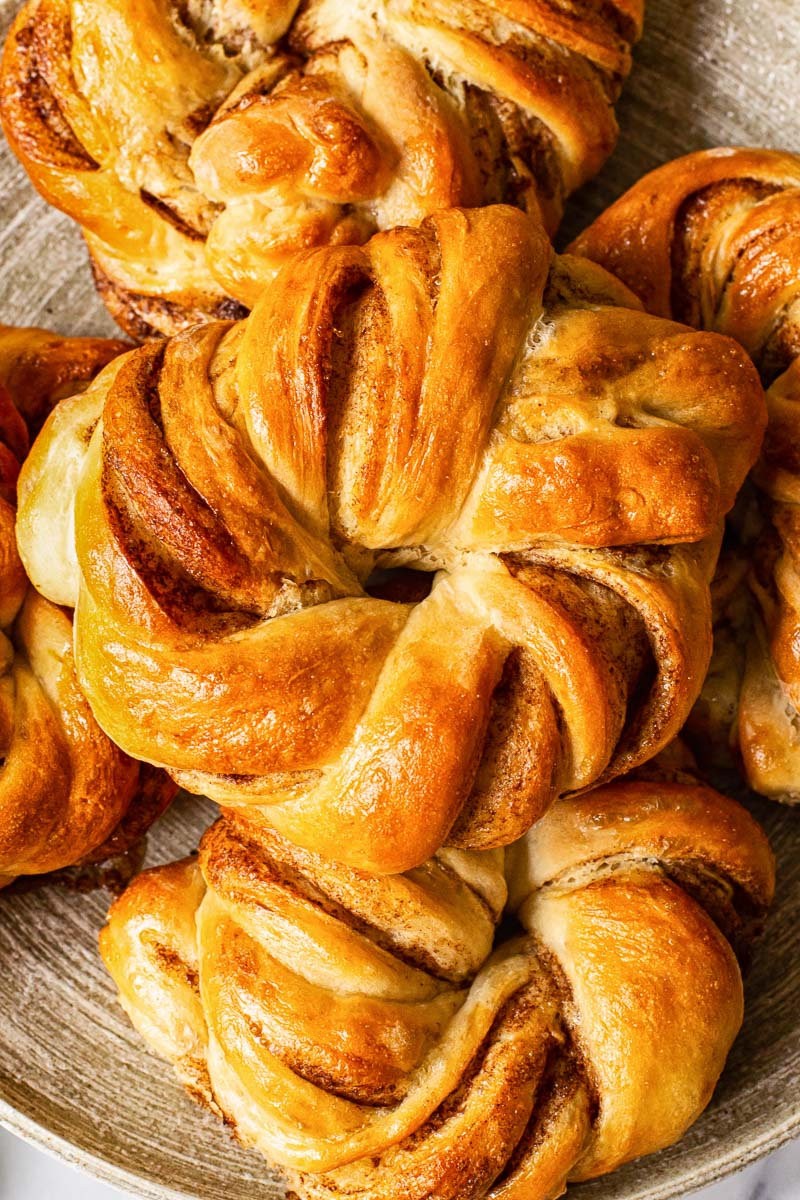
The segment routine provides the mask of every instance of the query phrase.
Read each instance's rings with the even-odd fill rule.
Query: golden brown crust
[[[82,862],[98,861],[128,850],[171,799],[176,788],[164,774],[135,763],[112,744],[99,727],[78,684],[73,657],[71,615],[32,590],[15,546],[15,473],[27,452],[28,432],[36,429],[57,400],[88,384],[93,375],[126,347],[124,343],[94,339],[63,338],[38,329],[18,329],[2,326],[0,336],[0,883],[22,874],[40,874]]]
[[[17,482],[20,466],[27,452],[29,437],[27,429],[5,386],[0,383],[0,628],[5,628],[12,622],[22,602],[27,586],[27,579],[18,553],[14,530],[15,523]]]
[[[502,854],[443,851],[420,868],[400,876],[375,876],[332,864],[227,814],[202,839],[199,858],[143,873],[113,907],[99,944],[126,1011],[152,1047],[174,1064],[179,1078],[250,1144],[286,1171],[291,1192],[307,1200],[333,1195],[363,1199],[521,1200],[560,1194],[567,1181],[591,1177],[676,1140],[706,1104],[742,1017],[741,978],[722,926],[762,916],[773,895],[773,861],[764,835],[744,810],[706,787],[662,781],[618,784],[558,803],[506,857],[510,904],[525,932],[491,949],[493,931],[504,902]]]
[[[93,338],[64,338],[38,328],[17,328],[0,324],[0,630],[8,630],[21,606],[29,584],[18,552],[15,535],[18,470],[28,454],[31,437],[37,433],[47,414],[60,398],[84,386],[109,361],[127,347],[125,343]]]
[[[130,348],[130,344],[120,340],[89,337],[64,337],[43,329],[0,325],[0,381],[10,394],[32,437],[36,435],[48,414],[56,403],[82,389],[109,362]]]
[[[746,656],[728,645],[732,613],[729,605],[721,612],[718,659],[703,702],[704,714],[730,706],[735,691],[731,736],[737,743],[748,779],[754,789],[788,802],[800,800],[800,659],[798,655],[800,613],[800,365],[800,156],[775,151],[733,149],[701,152],[662,167],[638,183],[579,237],[572,248],[611,269],[637,294],[650,311],[733,336],[751,353],[767,385],[768,424],[762,455],[754,471],[764,519],[760,531],[747,530],[741,552],[746,563],[756,563],[749,580],[758,604]],[[733,622],[741,628],[749,621],[738,613]]]
[[[290,254],[313,246],[365,242],[375,230],[416,222],[446,206],[508,202],[542,215],[550,231],[557,225],[565,197],[601,166],[617,138],[613,106],[630,67],[630,50],[641,32],[643,0],[611,0],[603,5],[543,0],[463,0],[446,4],[439,0],[315,0],[298,8],[298,0],[276,0],[247,8],[224,1],[158,4],[153,0],[29,0],[11,27],[3,60],[0,113],[9,141],[41,194],[83,225],[101,293],[116,319],[135,337],[176,332],[197,320],[234,315],[220,311],[235,301],[251,306]]]
[[[115,321],[132,337],[140,342],[183,327],[209,320],[234,320],[243,318],[247,313],[245,306],[228,297],[211,296],[173,295],[168,298],[135,291],[118,284],[106,273],[95,259],[90,257],[93,277],[96,289]]]
[[[76,651],[80,677],[101,727],[130,754],[165,767],[186,787],[243,809],[301,844],[374,871],[398,871],[426,860],[448,839],[472,848],[503,845],[522,834],[557,794],[592,785],[650,757],[674,736],[700,686],[709,653],[709,594],[720,522],[758,448],[764,400],[752,365],[734,343],[642,315],[615,279],[577,259],[555,259],[541,227],[512,207],[441,213],[420,228],[379,234],[365,247],[327,248],[303,255],[240,325],[205,325],[127,356],[107,369],[90,394],[56,414],[38,441],[21,481],[20,543],[38,585],[61,602],[78,599]],[[372,568],[402,565],[437,573],[430,594],[414,605],[370,595]],[[77,562],[37,555],[37,543],[64,544],[61,529],[76,487]]]
[[[778,151],[722,148],[694,153],[670,162],[645,176],[577,238],[570,249],[602,264],[630,287],[650,312],[735,336],[759,359],[775,322],[769,309],[776,278],[756,271],[776,233],[792,239],[792,224],[786,222],[786,193],[800,186],[800,161],[795,155]]]

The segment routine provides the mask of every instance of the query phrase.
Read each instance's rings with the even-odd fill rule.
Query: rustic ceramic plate
[[[0,899],[0,1120],[14,1131],[116,1185],[146,1198],[191,1197],[200,1200],[277,1200],[283,1191],[258,1158],[237,1149],[222,1128],[185,1098],[162,1063],[145,1052],[118,1006],[95,950],[107,903],[105,893],[82,895],[52,887],[11,890]],[[643,172],[680,153],[715,144],[764,144],[800,150],[800,120],[795,113],[800,52],[800,9],[794,0],[649,0],[646,36],[619,112],[622,134],[618,152],[599,178],[570,207],[563,234],[572,235]],[[756,801],[752,804],[769,831],[780,863],[777,903],[749,976],[747,1020],[710,1108],[678,1146],[574,1191],[589,1200],[680,1196],[745,1164],[800,1132],[800,953],[800,814]],[[44,324],[71,333],[112,332],[112,324],[94,295],[77,230],[33,195],[21,170],[7,152],[0,159],[0,265],[2,272],[1,321]],[[149,861],[166,861],[191,849],[213,813],[210,804],[184,799],[169,812],[150,836]],[[3,28],[16,5],[0,0]]]

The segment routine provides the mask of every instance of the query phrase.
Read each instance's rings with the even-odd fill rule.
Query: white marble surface
[[[41,1152],[0,1128],[0,1200],[113,1200],[123,1194],[107,1185],[96,1182],[81,1172]],[[694,1194],[693,1200],[800,1200],[800,1140],[791,1143],[739,1173]]]

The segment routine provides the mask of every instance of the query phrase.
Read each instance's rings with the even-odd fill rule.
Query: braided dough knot
[[[685,156],[645,177],[580,236],[574,248],[618,274],[653,312],[734,337],[750,352],[767,387],[768,424],[762,454],[752,475],[759,491],[758,511],[750,499],[735,522],[744,544],[737,553],[750,570],[750,582],[758,610],[751,630],[729,604],[722,605],[713,675],[705,691],[703,719],[727,740],[731,724],[751,785],[765,794],[796,803],[800,796],[800,456],[800,157],[768,150],[720,149]]]
[[[515,1200],[558,1195],[568,1180],[586,1179],[674,1141],[706,1105],[742,1016],[741,978],[729,940],[745,945],[772,894],[772,862],[766,839],[744,809],[691,782],[617,784],[556,805],[508,855],[505,868],[519,931],[492,951],[493,929],[505,902],[502,852],[442,851],[421,867],[399,876],[377,876],[335,865],[235,816],[219,821],[202,839],[199,857],[143,873],[113,908],[100,947],[135,1026],[195,1094],[287,1174],[291,1193],[312,1200],[334,1195],[362,1199]]]
[[[630,67],[630,50],[642,27],[642,0],[618,0],[602,5],[541,0],[321,0],[299,7],[296,0],[259,4],[211,0],[29,0],[11,27],[3,62],[0,104],[7,137],[43,196],[83,225],[100,290],[115,316],[135,337],[174,332],[198,320],[233,316],[240,305],[252,306],[292,252],[324,244],[363,243],[378,229],[416,223],[442,207],[510,202],[541,216],[552,232],[567,195],[598,169],[613,148],[617,130],[613,106]]]
[[[522,834],[554,797],[641,762],[674,736],[699,688],[709,655],[709,582],[719,524],[756,452],[763,423],[763,394],[747,357],[732,342],[644,316],[611,276],[577,260],[555,259],[542,228],[514,208],[441,213],[421,227],[377,235],[368,245],[307,252],[277,280],[245,323],[206,325],[132,353],[85,399],[47,428],[22,479],[20,540],[32,576],[51,597],[77,604],[76,653],[82,685],[103,728],[130,754],[167,768],[183,785],[248,812],[322,854],[376,871],[399,871],[423,862],[445,842],[471,848],[504,845]],[[64,492],[50,484],[58,460],[86,454],[76,505],[77,554],[56,580],[41,535],[64,521]],[[376,580],[375,570],[413,568],[411,585]]]
[[[126,348],[125,343],[86,338],[61,338],[41,330],[0,326],[0,885],[21,874],[38,874],[86,861],[100,861],[127,850],[168,803],[176,788],[166,776],[125,756],[100,729],[79,686],[74,665],[72,616],[31,589],[18,553],[15,538],[16,476],[27,452],[29,431],[35,431],[55,401],[85,386],[103,365]]]

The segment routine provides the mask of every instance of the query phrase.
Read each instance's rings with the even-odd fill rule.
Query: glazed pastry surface
[[[698,153],[669,164],[643,179],[594,223],[572,247],[613,271],[635,292],[651,312],[735,337],[753,357],[766,387],[769,419],[763,450],[754,472],[758,503],[747,497],[741,506],[733,539],[748,570],[756,611],[744,612],[738,593],[728,590],[720,612],[714,670],[704,693],[702,723],[731,736],[738,747],[749,783],[759,792],[794,804],[800,797],[800,436],[800,156],[766,150],[724,149]]]
[[[399,876],[378,876],[336,866],[227,811],[202,839],[199,857],[144,872],[113,906],[100,948],[133,1024],[197,1098],[226,1120],[244,1146],[255,1146],[287,1175],[291,1195],[317,1200],[332,1195],[362,1199],[539,1200],[560,1194],[567,1181],[590,1178],[676,1140],[707,1104],[742,1016],[741,977],[731,943],[745,949],[772,896],[772,861],[766,838],[737,804],[694,782],[618,782],[554,805],[522,841],[504,853],[443,850],[424,865]],[[508,918],[493,948],[496,923],[505,905]]]
[[[169,770],[180,783],[267,822],[299,844],[372,871],[397,872],[422,863],[446,843],[474,849],[508,844],[525,832],[556,795],[590,785],[648,759],[673,737],[697,695],[710,650],[709,592],[720,524],[758,450],[765,418],[756,371],[735,342],[646,316],[616,280],[579,258],[555,258],[541,225],[512,207],[440,213],[421,227],[379,234],[365,247],[324,248],[297,257],[244,323],[206,325],[130,354],[78,403],[60,407],[35,447],[21,481],[20,543],[34,581],[52,600],[77,605],[76,652],[80,680],[101,726],[128,753]],[[69,486],[76,490],[76,547],[69,540]],[[70,485],[57,478],[58,463],[80,461]],[[39,553],[44,543],[64,548],[58,557]]]
[[[28,440],[57,400],[80,391],[102,367],[129,347],[125,343],[86,338],[65,338],[40,330],[0,326],[0,885],[21,874],[36,874],[113,857],[130,848],[171,799],[176,787],[163,773],[133,761],[115,746],[100,729],[79,686],[73,656],[71,614],[38,594],[30,585],[17,550],[14,531],[17,475],[28,449]],[[44,548],[52,556],[53,545]]]
[[[617,130],[612,107],[630,67],[630,48],[641,32],[643,0],[615,0],[603,5],[538,0],[311,0],[268,0],[257,5],[235,0],[32,0],[23,7],[9,35],[2,68],[1,111],[7,138],[44,198],[76,219],[84,228],[99,289],[115,318],[135,337],[174,332],[198,320],[234,317],[253,304],[290,253],[316,245],[365,242],[377,229],[416,223],[441,208],[505,201],[541,214],[552,232],[566,196],[598,169],[613,148]]]

